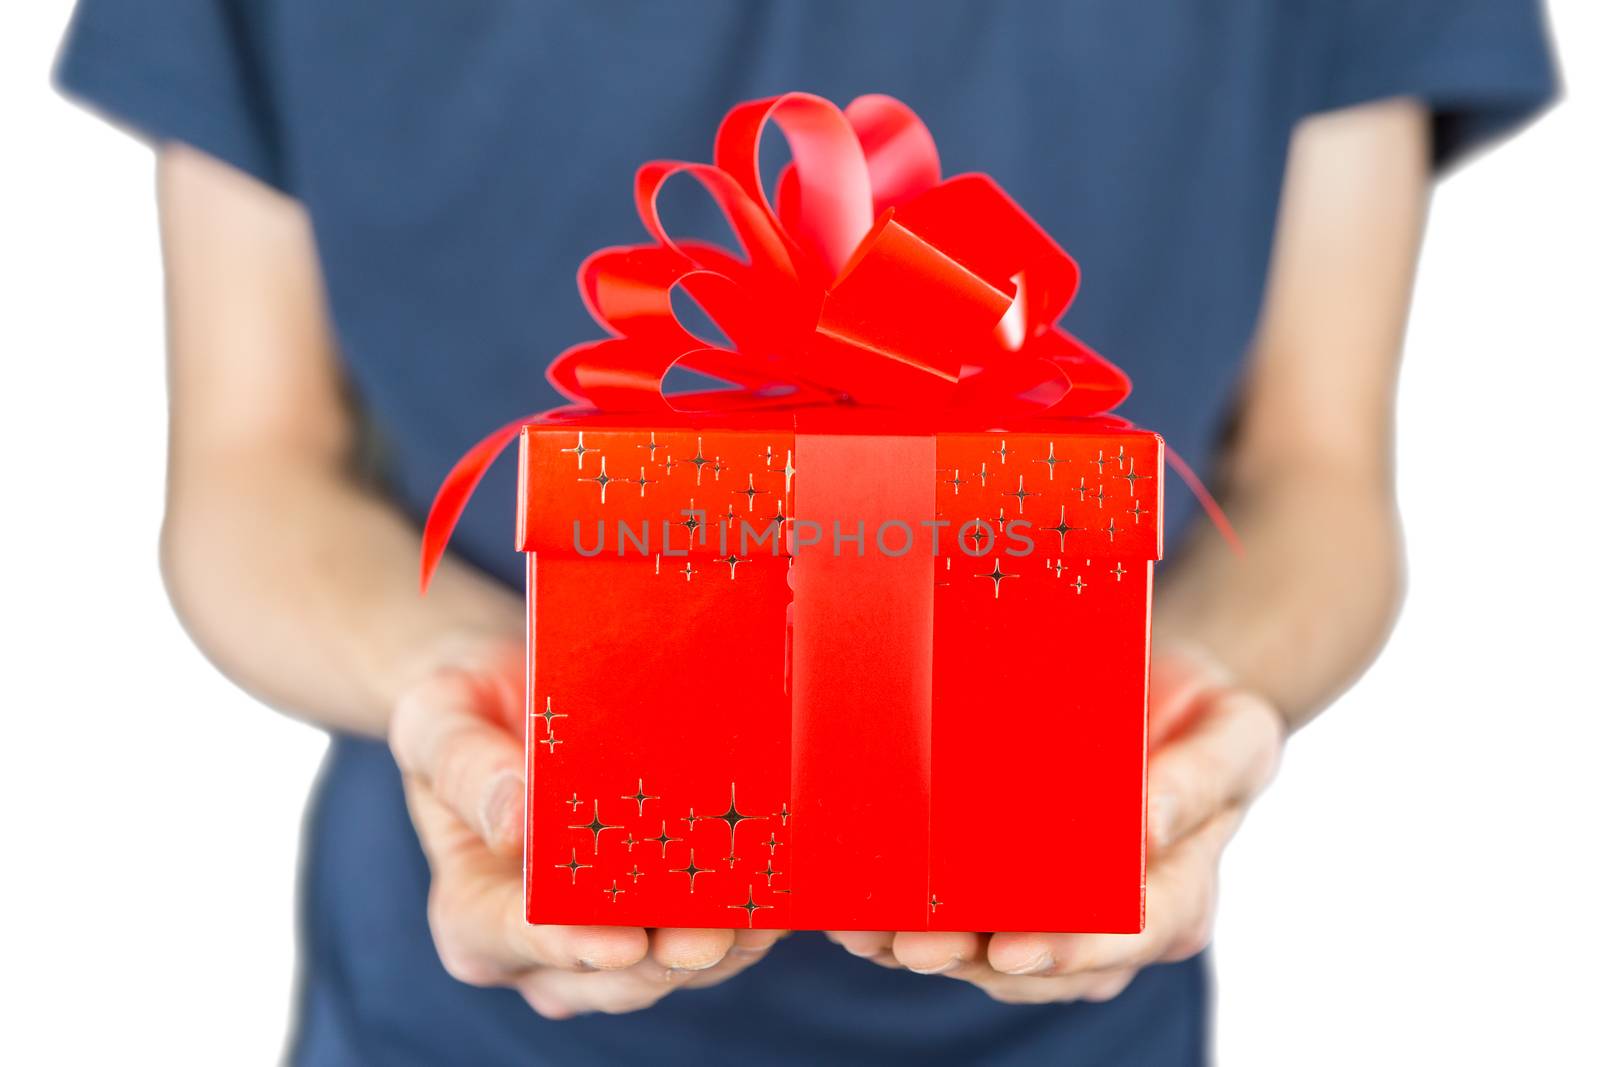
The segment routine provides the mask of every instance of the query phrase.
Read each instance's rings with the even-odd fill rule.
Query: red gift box
[[[1142,927],[1145,700],[1150,573],[1160,547],[1161,441],[1151,433],[1092,424],[1003,433],[814,433],[768,417],[764,424],[619,428],[587,423],[527,426],[522,435],[521,549],[528,553],[529,652],[527,915],[530,922],[705,927],[1138,931]]]
[[[1163,447],[1158,436],[1105,413],[1126,397],[1129,382],[1114,366],[1054,325],[1077,289],[1077,265],[985,175],[941,179],[931,136],[907,107],[886,97],[862,97],[842,111],[817,97],[794,94],[737,106],[718,130],[715,164],[649,163],[638,172],[635,201],[653,244],[598,251],[579,270],[582,297],[611,337],[563,352],[548,375],[573,406],[515,421],[483,440],[450,472],[424,528],[424,585],[469,497],[493,458],[520,436],[522,472],[517,540],[528,559],[527,919],[540,923],[848,929],[1139,931],[1143,923],[1145,711],[1152,561],[1159,558]],[[725,214],[744,254],[667,235],[654,207],[660,185],[679,173],[700,182]],[[788,136],[793,158],[769,204],[757,168],[760,133],[770,119]],[[673,313],[674,289],[696,301],[728,338],[723,345],[696,338]],[[734,388],[668,395],[662,381],[676,367],[720,378]]]

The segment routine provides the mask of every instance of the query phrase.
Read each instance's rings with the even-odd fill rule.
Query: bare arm
[[[1286,729],[1306,721],[1348,684],[1382,646],[1398,602],[1403,564],[1392,487],[1392,420],[1400,344],[1428,195],[1428,147],[1426,113],[1414,103],[1397,100],[1305,120],[1293,139],[1267,292],[1237,436],[1229,455],[1224,503],[1248,550],[1240,560],[1209,530],[1171,565],[1170,581],[1158,591],[1151,676],[1147,925],[1139,935],[839,932],[831,935],[849,950],[888,965],[964,978],[1005,1002],[1105,1000],[1119,993],[1145,964],[1193,956],[1209,941],[1219,856],[1252,799],[1271,779]],[[1020,774],[1051,771],[1019,761]]]
[[[1227,507],[1248,550],[1238,559],[1210,532],[1201,533],[1159,594],[1156,640],[1197,643],[1221,659],[1244,685],[1267,697],[1293,725],[1301,725],[1348,685],[1380,649],[1398,607],[1403,580],[1400,533],[1393,492],[1393,418],[1400,349],[1430,187],[1427,130],[1424,111],[1410,102],[1394,102],[1308,119],[1296,137],[1287,175],[1271,272],[1238,429],[1225,474]]]
[[[310,227],[301,206],[199,152],[164,148],[158,170],[170,322],[171,459],[161,559],[173,603],[199,646],[241,686],[286,712],[341,729],[388,737],[403,776],[410,813],[431,867],[428,919],[444,966],[462,982],[515,987],[534,1009],[551,1016],[644,1008],[675,988],[720,982],[757,961],[777,936],[774,932],[527,926],[522,917],[520,838],[525,792],[521,749],[522,619],[519,599],[461,563],[445,560],[425,600],[417,594],[418,535],[404,517],[362,485],[354,471],[355,424],[344,398]]]
[[[517,598],[466,567],[448,562],[425,602],[415,594],[416,533],[401,515],[360,485],[353,469],[354,423],[344,398],[309,222],[298,203],[197,152],[176,147],[162,152],[158,171],[169,324],[170,459],[161,562],[173,603],[195,641],[239,685],[283,711],[330,727],[382,736],[397,699],[409,684],[477,638],[519,632],[520,612]]]

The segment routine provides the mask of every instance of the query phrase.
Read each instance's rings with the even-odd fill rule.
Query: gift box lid
[[[823,446],[830,435],[932,436],[934,458],[925,471],[904,471],[905,479],[932,482],[932,509],[907,508],[904,526],[927,524],[935,531],[938,555],[983,556],[998,548],[1065,558],[1149,561],[1161,558],[1164,446],[1160,436],[1114,419],[1044,420],[999,432],[966,427],[929,432],[925,421],[904,415],[872,425],[849,419],[796,420],[789,416],[749,414],[708,423],[652,418],[653,428],[616,418],[541,421],[521,430],[517,549],[558,557],[658,559],[692,553],[738,556],[756,566],[764,558],[789,559],[789,547],[766,535],[777,526],[793,535],[807,520],[804,451]],[[897,547],[906,534],[898,530],[882,532],[882,543]],[[868,544],[881,541],[875,529]]]

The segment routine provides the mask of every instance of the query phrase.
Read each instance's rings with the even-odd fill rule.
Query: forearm
[[[327,318],[312,226],[303,206],[213,159],[181,146],[165,146],[158,170],[169,331],[170,455],[162,569],[176,611],[200,647],[240,686],[288,713],[344,730],[382,734],[397,695],[416,676],[480,635],[518,632],[521,617],[514,597],[464,566],[446,564],[425,601],[417,592],[418,535],[400,513],[357,481],[350,462],[359,437],[339,370],[337,345]]]
[[[1163,639],[1199,643],[1234,670],[1240,682],[1273,701],[1293,726],[1302,725],[1354,680],[1381,648],[1398,607],[1403,580],[1401,540],[1393,493],[1394,392],[1410,290],[1429,197],[1428,114],[1412,100],[1394,100],[1312,117],[1298,127],[1290,151],[1272,265],[1224,479],[1230,491],[1224,505],[1240,533],[1247,555],[1236,558],[1213,532],[1200,531],[1157,595],[1156,630]]]
[[[352,477],[308,459],[220,449],[174,464],[162,542],[162,568],[175,609],[197,643],[226,674],[257,697],[287,713],[338,729],[382,735],[396,696],[418,676],[471,644],[518,632],[521,618],[517,597],[466,566],[447,561],[425,599],[417,591],[418,536],[393,506],[358,486]]]
[[[1242,684],[1272,700],[1294,728],[1304,724],[1354,680],[1380,650],[1399,605],[1403,583],[1403,559],[1399,525],[1385,472],[1304,469],[1281,471],[1233,495],[1225,505],[1247,551],[1243,558],[1234,555],[1212,531],[1201,531],[1158,591],[1154,624],[1157,641],[1200,644],[1230,668]]]

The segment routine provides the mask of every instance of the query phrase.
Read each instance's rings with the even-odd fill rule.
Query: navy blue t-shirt
[[[188,142],[300,200],[310,212],[348,383],[384,446],[385,474],[397,505],[420,517],[449,465],[489,427],[557,402],[541,373],[553,353],[599,334],[574,290],[574,268],[591,249],[644,239],[630,202],[633,168],[649,158],[708,159],[715,122],[736,101],[801,88],[841,102],[880,91],[907,101],[930,125],[947,171],[988,170],[1080,261],[1085,281],[1064,325],[1128,370],[1136,388],[1122,411],[1204,466],[1227,425],[1261,298],[1289,135],[1303,115],[1393,96],[1420,96],[1434,109],[1435,157],[1441,165],[1520,122],[1551,95],[1554,80],[1536,0],[1041,0],[1003,4],[902,0],[719,0],[685,4],[530,0],[82,0],[57,72],[64,89],[152,139]],[[1208,1003],[1203,961],[1151,968],[1107,1005],[1005,1006],[967,984],[877,968],[809,934],[790,937],[756,968],[715,989],[677,992],[644,1013],[547,1023],[508,991],[469,989],[441,970],[425,923],[427,868],[408,820],[395,767],[381,744],[336,737],[310,810],[304,855],[302,994],[293,1061],[308,1064],[530,1063],[651,1059],[656,1062],[1058,1062],[1155,1065],[1204,1060]],[[464,517],[454,549],[510,584],[521,580],[512,546],[512,463],[501,463]],[[666,213],[678,233],[717,229],[707,202],[672,189]],[[1169,533],[1175,544],[1195,512],[1187,495],[1168,494]]]

